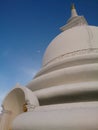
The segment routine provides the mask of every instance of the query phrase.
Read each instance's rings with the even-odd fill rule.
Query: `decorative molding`
[[[45,67],[48,66],[59,61],[59,62],[66,58],[67,58],[75,56],[85,55],[88,54],[86,55],[93,53],[98,53],[98,48],[91,48],[87,49],[79,50],[76,51],[64,54],[51,60],[43,66]]]

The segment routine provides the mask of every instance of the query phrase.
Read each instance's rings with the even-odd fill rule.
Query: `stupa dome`
[[[18,85],[9,92],[5,98],[2,105],[3,107],[2,119],[0,121],[0,130],[8,129],[19,130],[52,130],[56,129],[57,130],[67,130],[65,129],[72,130],[98,130],[98,125],[97,121],[98,117],[98,36],[97,38],[98,32],[98,27],[93,26],[89,26],[83,16],[78,16],[74,6],[72,4],[72,13],[71,17],[68,21],[67,24],[62,27],[61,28],[62,33],[57,36],[50,44],[46,50],[44,57],[43,63],[43,67],[41,69],[31,81],[24,87]]]
[[[89,49],[93,50],[94,48],[98,48],[98,27],[93,26],[89,26],[84,24],[80,26],[80,25],[70,28],[66,30],[65,30],[55,38],[53,40],[49,45],[46,50],[45,54],[44,55],[43,62],[43,66],[45,66],[53,63],[58,60],[59,63],[61,59],[61,58],[68,55],[69,57],[69,55],[73,55],[78,52],[82,53],[83,51],[83,53],[89,50]]]

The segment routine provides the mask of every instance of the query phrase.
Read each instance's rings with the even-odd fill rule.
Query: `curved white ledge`
[[[15,130],[28,130],[26,129],[33,130],[63,130],[67,129],[74,130],[97,130],[98,128],[98,122],[97,124],[98,118],[98,102],[88,102],[90,103],[85,102],[87,103],[73,103],[69,104],[57,105],[49,107],[43,107],[35,109],[36,110],[32,112],[28,112],[20,115],[16,117],[16,118],[13,123],[12,129]]]
[[[95,64],[83,65],[76,66],[62,69],[54,71],[44,75],[37,78],[36,78],[30,82],[27,86],[29,88],[33,91],[40,89],[47,88],[53,86],[64,84],[68,84],[81,82],[92,81],[96,81],[98,80],[97,76],[98,78],[98,65],[96,62]]]
[[[55,97],[63,96],[67,96],[70,95],[70,96],[83,93],[88,92],[98,92],[98,81],[96,82],[97,81],[93,82],[89,82],[77,83],[71,84],[65,85],[67,84],[63,85],[55,86],[49,88],[45,88],[40,90],[34,91],[35,95],[39,98],[37,99],[47,99]]]
[[[55,62],[52,64],[50,63],[49,65],[45,66],[38,72],[34,78],[38,77],[42,75],[50,72],[56,70],[63,68],[74,66],[81,65],[85,64],[98,63],[98,53],[90,53],[92,54],[80,55],[75,55],[72,57],[67,57],[69,58],[66,57],[65,59],[61,59],[60,61]]]

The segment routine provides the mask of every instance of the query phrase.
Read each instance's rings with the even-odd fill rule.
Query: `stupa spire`
[[[74,3],[72,3],[71,7],[71,11],[73,9],[75,9],[75,7]]]
[[[78,15],[75,7],[73,3],[71,6],[71,16],[68,20],[66,24],[59,29],[62,31],[64,31],[76,26],[85,25],[87,25],[87,22],[85,18],[83,17],[85,16],[80,16]]]
[[[72,3],[71,8],[71,17],[75,17],[78,16],[74,3],[73,5]]]

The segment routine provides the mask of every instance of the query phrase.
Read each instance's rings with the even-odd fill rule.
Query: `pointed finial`
[[[78,15],[75,8],[74,4],[72,4],[71,7],[71,17],[73,17],[78,16]]]
[[[72,3],[71,7],[71,11],[73,9],[75,9],[75,7],[74,3]]]

